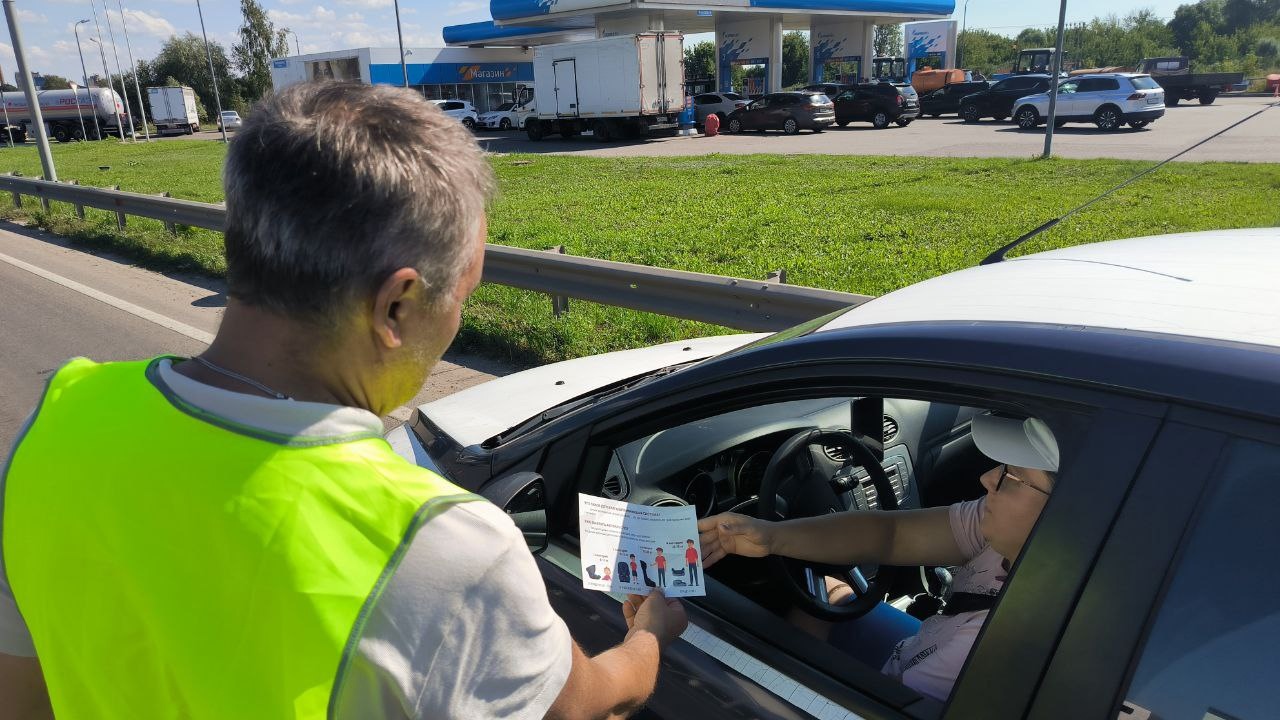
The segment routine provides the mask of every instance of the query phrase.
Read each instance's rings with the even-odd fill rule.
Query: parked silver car
[[[723,126],[729,114],[738,108],[746,106],[749,102],[748,97],[732,92],[715,92],[696,95],[694,101],[696,124],[700,126],[704,125],[707,116],[713,114],[718,115],[721,125]]]

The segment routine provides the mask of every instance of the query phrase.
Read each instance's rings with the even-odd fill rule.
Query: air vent
[[[607,477],[602,486],[602,494],[607,498],[615,500],[620,500],[626,497],[629,491],[627,484],[621,476],[616,474]]]
[[[651,505],[655,507],[682,507],[687,505],[687,503],[680,499],[671,497],[664,497],[652,502]]]
[[[886,415],[883,418],[883,442],[887,443],[897,435],[899,429],[896,421],[892,418]]]
[[[848,456],[845,448],[839,446],[829,445],[823,445],[823,452],[827,458],[835,462],[844,463],[847,459]]]

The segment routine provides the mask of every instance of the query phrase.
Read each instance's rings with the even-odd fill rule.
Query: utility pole
[[[108,83],[108,87],[111,91],[112,95],[111,101],[114,107],[118,130],[121,141],[125,140],[123,119],[120,113],[120,106],[115,97],[114,88],[110,78],[110,74],[105,55],[105,46],[102,39],[100,23],[96,11],[96,5],[91,2],[91,6],[93,10],[94,20],[98,36],[95,41],[98,45],[103,66],[104,74]]]
[[[398,0],[394,0],[396,22],[400,56],[400,62],[402,69],[403,86],[409,88],[409,81],[407,73],[407,66],[405,58],[405,53]]]
[[[1051,157],[1052,143],[1056,120],[1056,104],[1059,76],[1062,65],[1067,0],[1060,0],[1060,12],[1057,30],[1055,52],[1051,67],[1051,85],[1049,91],[1049,104],[1044,147],[1042,155],[1042,160]]]
[[[79,121],[82,133],[81,139],[83,140],[88,138],[87,131],[84,121],[79,98],[79,92],[80,86],[73,82],[69,83],[69,84],[75,96],[75,99]],[[91,103],[92,99],[90,94],[89,98]],[[87,87],[86,90],[88,94]]]
[[[14,145],[12,127],[7,109],[7,100],[3,100],[3,93],[0,93],[0,104],[3,108],[6,132],[8,137],[8,146],[12,149]],[[3,84],[3,71],[0,67],[0,84]]]
[[[138,77],[137,64],[132,53],[130,39],[127,30],[122,0],[117,0],[121,18],[122,29],[125,37],[129,60],[133,71],[135,90],[139,105],[140,114],[144,131],[144,137],[148,142],[150,139],[144,102],[141,94],[140,85]],[[125,81],[122,77],[122,83]]]
[[[130,138],[136,142],[136,130],[134,124],[130,101],[128,97],[127,88],[127,80],[123,73],[118,54],[118,49],[114,37],[114,33],[109,15],[109,9],[107,4],[107,0],[102,0],[110,37],[112,41],[113,51],[113,55],[116,63],[117,73],[120,77],[122,85],[122,94],[129,123]],[[114,89],[114,82],[110,83]]]
[[[43,118],[34,86],[26,61],[24,49],[13,0],[3,0],[3,6],[10,32],[13,49],[18,67],[18,80],[27,99],[31,116],[31,124],[36,134],[37,144],[45,179],[51,181],[57,181],[56,170],[49,146]]]
[[[78,28],[80,24],[91,22],[87,19],[83,19],[75,23],[74,30],[79,55],[82,67],[83,82],[90,99],[90,103],[93,108],[93,116],[95,127],[96,139],[102,139],[102,134],[101,127],[98,119],[98,115],[96,105],[93,101],[92,86],[89,80],[78,33]]]
[[[300,45],[297,33],[289,28],[285,28],[284,30],[289,33],[292,34],[295,40],[295,46],[297,53],[297,55],[301,56]]]
[[[217,119],[218,125],[221,131],[222,139],[224,143],[228,142],[226,128],[222,118],[222,109],[215,71],[212,59],[211,51],[206,32],[200,0],[196,0],[199,17],[203,35],[215,98],[216,107],[218,114]]]

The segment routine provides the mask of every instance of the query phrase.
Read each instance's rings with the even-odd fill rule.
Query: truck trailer
[[[678,115],[683,108],[683,34],[675,32],[644,32],[585,41],[542,46],[534,50],[534,92],[537,98],[537,114],[526,121],[526,132],[532,141],[557,133],[566,139],[589,133],[602,143],[618,137],[640,137],[656,131],[678,128]]]
[[[190,135],[200,130],[196,99],[193,89],[185,86],[166,86],[162,87],[148,87],[147,92],[153,120],[157,127],[159,134],[178,133]]]
[[[124,116],[123,100],[111,88],[78,88],[40,91],[36,93],[43,119],[52,138],[60,142],[82,139],[96,139],[120,132],[119,122]],[[0,94],[7,115],[8,131],[12,133],[15,142],[25,141],[32,119],[25,93],[21,91],[7,91]],[[0,115],[0,124],[7,119]]]

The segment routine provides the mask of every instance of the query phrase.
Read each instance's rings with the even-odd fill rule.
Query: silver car
[[[728,116],[737,108],[746,106],[749,102],[748,97],[732,92],[714,92],[697,95],[693,98],[696,122],[698,126],[704,125],[707,116],[713,114],[718,116],[722,127]]]

